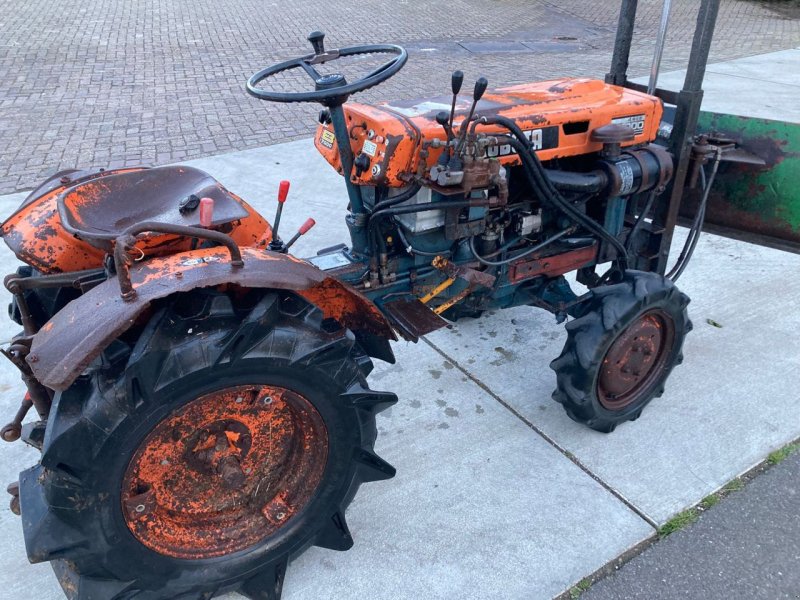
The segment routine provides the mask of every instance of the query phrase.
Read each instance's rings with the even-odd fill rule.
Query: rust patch
[[[540,276],[553,277],[567,273],[587,265],[596,259],[597,253],[597,244],[550,256],[528,258],[511,264],[509,270],[509,280],[515,283],[530,278]]]
[[[47,189],[40,197],[26,199],[25,203],[1,225],[0,233],[9,247],[20,260],[46,274],[77,271],[101,267],[105,251],[110,251],[109,242],[95,246],[77,236],[64,226],[59,208],[59,198],[66,195],[81,215],[95,215],[100,225],[98,231],[107,226],[112,230],[119,225],[134,225],[137,203],[134,196],[147,192],[137,188],[136,179],[140,172],[153,173],[158,169],[120,169],[96,174]],[[220,197],[228,198],[241,207],[238,211],[229,211],[232,216],[246,215],[218,228],[230,228],[230,236],[241,246],[264,246],[271,235],[270,226],[257,212],[239,197],[226,190],[218,183],[210,185],[211,177],[200,181]],[[160,256],[191,249],[191,240],[176,235],[144,235],[136,245],[147,256]],[[108,182],[116,177],[127,182],[127,197],[117,188],[110,187]],[[174,174],[182,168],[171,168]],[[180,198],[176,196],[175,205]]]
[[[251,547],[286,526],[312,499],[322,479],[328,455],[328,435],[321,416],[306,398],[291,389],[266,385],[242,385],[204,395],[186,405],[158,424],[142,443],[130,462],[123,480],[122,506],[128,528],[139,541],[155,552],[183,559],[197,559],[219,557]]]
[[[241,248],[244,266],[233,269],[227,248],[215,247],[161,257],[134,264],[130,269],[131,280],[137,293],[134,300],[126,302],[121,298],[119,282],[116,278],[107,280],[71,302],[54,316],[33,338],[31,352],[27,359],[37,379],[51,389],[62,390],[68,388],[74,380],[108,344],[131,326],[154,300],[199,288],[230,284],[245,288],[291,290],[301,294],[310,289],[308,299],[333,318],[338,318],[356,331],[362,329],[388,339],[395,339],[393,331],[383,315],[368,299],[347,285],[330,278],[323,271],[295,257],[251,248]]]
[[[394,339],[394,335],[385,318],[376,305],[338,280],[330,277],[307,289],[299,290],[298,294],[321,309],[325,317],[334,319],[349,329],[356,331],[362,330],[384,338]]]
[[[614,341],[604,357],[598,377],[597,392],[599,403],[608,410],[618,411],[640,400],[651,391],[654,383],[659,380],[667,363],[675,338],[674,322],[663,310],[655,309],[645,313],[625,329]]]

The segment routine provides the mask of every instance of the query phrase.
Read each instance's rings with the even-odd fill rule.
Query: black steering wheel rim
[[[319,52],[288,60],[265,68],[252,75],[247,82],[246,89],[249,94],[259,99],[273,102],[288,103],[315,102],[325,105],[342,103],[352,94],[366,90],[379,84],[393,76],[404,66],[408,58],[407,52],[403,47],[392,44],[376,44],[353,46],[326,52]],[[343,76],[322,76],[312,67],[316,64],[323,64],[343,57],[354,56],[364,54],[393,54],[392,58],[367,75],[352,83],[347,83]],[[278,73],[298,68],[304,70],[315,82],[317,90],[308,92],[277,92],[256,87],[259,83]]]

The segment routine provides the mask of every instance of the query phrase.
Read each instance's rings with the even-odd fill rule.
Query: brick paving
[[[328,32],[328,47],[365,43],[394,42],[409,46],[411,57],[405,70],[382,86],[357,97],[362,100],[399,99],[446,92],[451,69],[462,68],[469,79],[485,73],[495,85],[570,75],[602,76],[608,67],[619,0],[394,0],[295,0],[291,3],[265,0],[0,0],[0,194],[26,189],[61,168],[161,164],[305,137],[314,126],[315,105],[278,105],[257,101],[243,92],[245,78],[264,65],[309,51],[306,34],[317,27]],[[723,0],[712,59],[723,60],[800,46],[797,0],[787,0],[774,4],[735,0]],[[675,0],[663,69],[679,68],[686,63],[698,0]],[[646,74],[660,14],[660,0],[642,0],[631,73]],[[284,84],[293,89],[303,89],[310,82],[287,78]]]

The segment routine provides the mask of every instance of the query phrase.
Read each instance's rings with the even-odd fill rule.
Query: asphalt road
[[[581,600],[682,600],[693,599],[714,600],[795,600],[800,598],[800,452],[796,452],[786,460],[755,479],[741,491],[735,492],[700,516],[697,522],[657,543],[625,565],[613,575],[599,582],[581,596]]]

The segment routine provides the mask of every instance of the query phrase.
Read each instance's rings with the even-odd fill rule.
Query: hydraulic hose
[[[722,156],[722,150],[717,148],[711,174],[705,186],[704,192],[699,206],[683,248],[676,263],[670,271],[665,276],[675,283],[683,272],[688,264],[694,252],[701,233],[711,188],[714,182]]]
[[[550,180],[535,152],[531,150],[529,141],[519,127],[513,120],[500,116],[492,116],[479,119],[472,126],[472,132],[480,124],[495,124],[504,127],[511,133],[513,137],[504,137],[503,141],[510,144],[518,153],[534,190],[543,198],[548,200],[574,221],[606,241],[615,248],[618,254],[619,265],[623,271],[627,268],[628,255],[627,251],[621,242],[603,227],[587,216],[581,213],[566,201]]]
[[[574,226],[563,230],[540,243],[518,254],[499,261],[491,261],[479,255],[475,246],[475,236],[471,237],[469,241],[470,249],[474,257],[483,264],[489,266],[502,266],[508,264],[513,261],[523,258],[545,247],[571,232],[575,230]]]
[[[626,247],[629,250],[633,241],[641,228],[645,218],[650,211],[658,191],[654,190],[648,195],[647,200],[629,235]]]
[[[421,184],[414,184],[411,188],[396,196],[384,199],[374,205],[373,214],[378,211],[404,202],[414,197],[421,189]]]
[[[447,250],[440,252],[432,252],[420,250],[412,246],[412,245],[408,240],[403,232],[402,226],[398,226],[397,229],[398,234],[405,248],[409,253],[421,256],[428,257],[444,256],[446,257],[452,254],[452,250]]]
[[[618,254],[617,259],[622,270],[627,269],[627,251],[620,241],[603,227],[592,219],[582,213],[565,200],[548,179],[535,153],[529,151],[527,146],[514,137],[505,137],[502,141],[511,145],[517,152],[521,159],[525,171],[534,190],[543,198],[548,200],[570,219],[604,240],[614,247]]]

